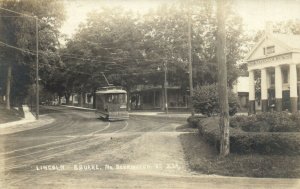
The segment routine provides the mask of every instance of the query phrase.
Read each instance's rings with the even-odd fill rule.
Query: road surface
[[[185,124],[186,118],[167,117],[137,116],[131,115],[129,121],[109,122],[97,119],[92,111],[77,110],[64,107],[43,107],[41,111],[41,120],[35,123],[23,125],[21,130],[2,129],[0,139],[0,173],[1,183],[0,188],[40,189],[65,188],[71,189],[84,188],[185,188],[257,188],[299,188],[299,181],[294,179],[262,179],[225,177],[213,175],[202,175],[191,172],[188,168],[178,137],[182,132],[176,132],[175,127]]]

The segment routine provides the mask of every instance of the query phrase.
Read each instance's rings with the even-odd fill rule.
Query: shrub
[[[245,132],[237,133],[233,134],[230,138],[231,152],[236,153],[241,153],[243,154],[248,153],[271,154],[279,155],[283,154],[296,155],[300,155],[300,138],[297,134],[293,133],[273,133],[267,132],[263,133],[259,132],[253,133]]]
[[[237,116],[233,117],[230,121],[231,127],[235,128],[239,128],[245,131],[250,132],[299,132],[300,130],[300,116],[297,112],[297,114],[290,114],[287,112],[264,112],[266,113],[262,113],[250,116]]]
[[[187,118],[187,122],[188,122],[190,127],[195,128],[197,128],[198,124],[199,120],[200,122],[201,117],[195,116],[191,116]]]
[[[204,115],[211,116],[215,114],[219,113],[220,108],[219,103],[219,97],[217,87],[216,85],[205,85],[207,86],[202,86],[195,89],[193,100],[194,107],[196,112],[202,113]],[[238,102],[237,97],[233,92],[229,91],[228,93],[229,109],[229,114],[232,115],[236,114],[237,111],[239,107],[239,103]]]
[[[230,128],[230,152],[233,153],[246,154],[250,153],[269,154],[273,154],[280,155],[278,154],[300,155],[300,136],[296,133],[288,133],[280,132],[276,133],[268,132],[247,132],[234,128]],[[218,124],[218,119],[214,118],[207,118],[200,121],[198,125],[199,132],[202,137],[219,150],[220,140],[220,130]]]
[[[291,120],[293,120],[296,124],[297,130],[300,131],[300,113],[292,113],[294,114],[290,115]]]
[[[237,116],[230,118],[230,126],[234,128],[242,128],[240,129],[247,127],[248,127],[257,121],[256,117],[252,115],[253,116],[249,116],[241,115],[242,116]]]

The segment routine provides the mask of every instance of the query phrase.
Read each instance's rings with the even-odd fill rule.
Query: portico
[[[248,65],[249,77],[249,113],[252,114],[256,112],[255,105],[259,100],[261,104],[261,110],[265,112],[271,109],[275,109],[276,111],[280,111],[288,109],[292,112],[298,111],[298,106],[299,102],[298,98],[300,85],[300,76],[299,72],[300,66],[300,35],[274,34],[271,32],[267,32],[264,36],[248,55],[246,60]]]

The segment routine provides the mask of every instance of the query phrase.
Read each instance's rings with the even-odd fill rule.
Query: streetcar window
[[[119,103],[123,105],[127,103],[126,100],[126,94],[120,94],[118,95],[119,99]]]
[[[126,101],[126,94],[107,94],[105,97],[105,101],[109,103],[116,104],[124,104],[128,103]]]

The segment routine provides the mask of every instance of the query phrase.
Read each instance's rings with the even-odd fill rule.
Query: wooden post
[[[38,19],[39,18],[35,17],[36,33],[36,117],[37,121],[39,118],[39,55],[38,57],[39,53],[39,48],[38,43],[39,45],[38,29]]]
[[[228,103],[227,82],[227,78],[226,55],[226,51],[225,53],[226,45],[226,41],[225,18],[225,1],[227,0],[217,0],[217,38],[216,42],[217,48],[218,75],[218,86],[220,109],[220,117],[219,124],[221,133],[220,146],[220,154],[221,156],[225,156],[229,154],[230,153],[229,130],[229,107]]]
[[[193,96],[193,79],[192,62],[192,42],[191,36],[192,38],[191,29],[191,10],[190,6],[191,1],[189,1],[188,15],[188,46],[189,64],[189,79],[190,97],[190,107],[191,115],[194,116],[195,112],[194,113]]]

